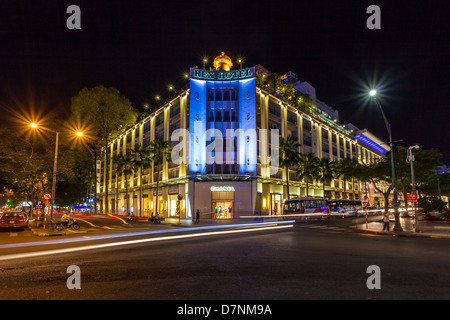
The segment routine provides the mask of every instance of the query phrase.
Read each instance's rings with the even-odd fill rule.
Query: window
[[[216,101],[220,101],[224,100],[222,98],[222,92],[220,91],[216,91],[215,99]]]
[[[213,110],[209,110],[208,113],[208,122],[214,122],[214,112]]]
[[[214,91],[212,90],[210,90],[208,96],[208,101],[214,101]]]
[[[222,112],[220,111],[216,111],[216,114],[215,121],[218,122],[222,121]]]
[[[310,137],[304,136],[303,142],[305,144],[303,145],[312,146],[312,138]]]
[[[303,129],[310,131],[311,129],[311,122],[308,120],[304,119],[303,124]]]
[[[230,121],[230,111],[225,111],[224,114],[224,120],[222,121]]]
[[[225,91],[224,94],[224,101],[230,101],[230,91]]]

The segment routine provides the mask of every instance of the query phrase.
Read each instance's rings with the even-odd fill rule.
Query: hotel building
[[[301,82],[294,73],[289,72],[281,77],[281,81],[292,84],[292,91],[311,98],[312,106],[308,106],[299,101],[292,101],[292,95],[270,90],[264,84],[264,78],[270,77],[271,72],[260,65],[254,67],[233,69],[232,60],[223,53],[214,59],[214,67],[209,70],[190,68],[188,88],[169,100],[163,102],[132,127],[109,143],[108,173],[102,163],[98,172],[100,182],[97,188],[98,195],[105,207],[105,193],[108,189],[108,211],[126,212],[126,198],[125,187],[128,183],[131,212],[134,216],[149,216],[156,209],[156,197],[158,197],[159,214],[166,217],[192,218],[198,208],[203,218],[220,219],[262,214],[280,214],[283,200],[287,198],[286,177],[285,169],[278,167],[277,147],[278,137],[294,136],[300,144],[298,152],[305,153],[313,152],[318,158],[328,158],[334,161],[345,158],[352,158],[364,163],[370,163],[391,149],[366,129],[362,130],[351,124],[340,125],[338,112],[316,97],[315,88],[305,81]],[[147,145],[155,139],[170,140],[173,148],[172,161],[164,161],[158,173],[156,164],[141,173],[137,171],[126,180],[124,175],[116,177],[113,155],[128,153],[138,145]],[[362,191],[359,182],[346,181],[345,193],[343,179],[333,179],[325,188],[325,195],[320,181],[310,183],[308,196],[334,198],[358,198]],[[294,170],[289,170],[290,196],[306,196],[306,183],[297,179]],[[156,189],[157,176],[161,177],[158,195]],[[142,184],[142,209],[139,201]]]

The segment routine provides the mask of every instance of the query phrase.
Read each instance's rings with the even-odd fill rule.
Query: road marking
[[[376,234],[368,234],[360,233],[356,233],[354,234],[366,236],[381,237],[385,237],[388,235]]]
[[[116,219],[118,219],[124,223],[124,224],[128,224],[126,221],[118,217],[114,216],[110,214],[107,214],[110,216]]]
[[[59,249],[17,254],[13,254],[2,256],[0,256],[0,261],[5,261],[14,259],[27,258],[50,255],[67,253],[112,247],[144,243],[151,242],[155,242],[167,240],[182,239],[200,237],[218,235],[238,233],[251,232],[264,230],[268,230],[290,228],[294,226],[291,224],[289,225],[282,225],[253,228],[246,229],[232,230],[209,232],[198,233],[183,235],[169,236],[153,238],[124,241],[119,242],[85,246],[70,248]]]
[[[86,223],[87,223],[92,226],[97,227],[101,227],[96,225],[95,225],[92,223],[86,220],[79,218],[76,219],[79,220],[80,220]]]

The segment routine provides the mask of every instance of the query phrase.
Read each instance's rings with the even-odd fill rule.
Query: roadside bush
[[[418,206],[423,209],[424,213],[429,213],[435,210],[441,212],[445,210],[445,203],[438,196],[430,195],[428,196],[421,196],[418,200]]]

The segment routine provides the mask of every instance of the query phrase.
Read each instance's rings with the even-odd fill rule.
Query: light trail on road
[[[169,236],[160,237],[144,239],[131,240],[111,243],[92,245],[78,247],[49,250],[16,254],[12,254],[0,256],[0,261],[5,261],[15,259],[27,258],[68,253],[112,247],[153,242],[156,242],[168,240],[192,238],[209,236],[229,234],[241,233],[265,230],[284,229],[293,227],[293,224],[284,225],[268,226],[262,227],[258,224],[260,227],[255,228],[255,227],[247,229],[230,230],[189,234]]]

